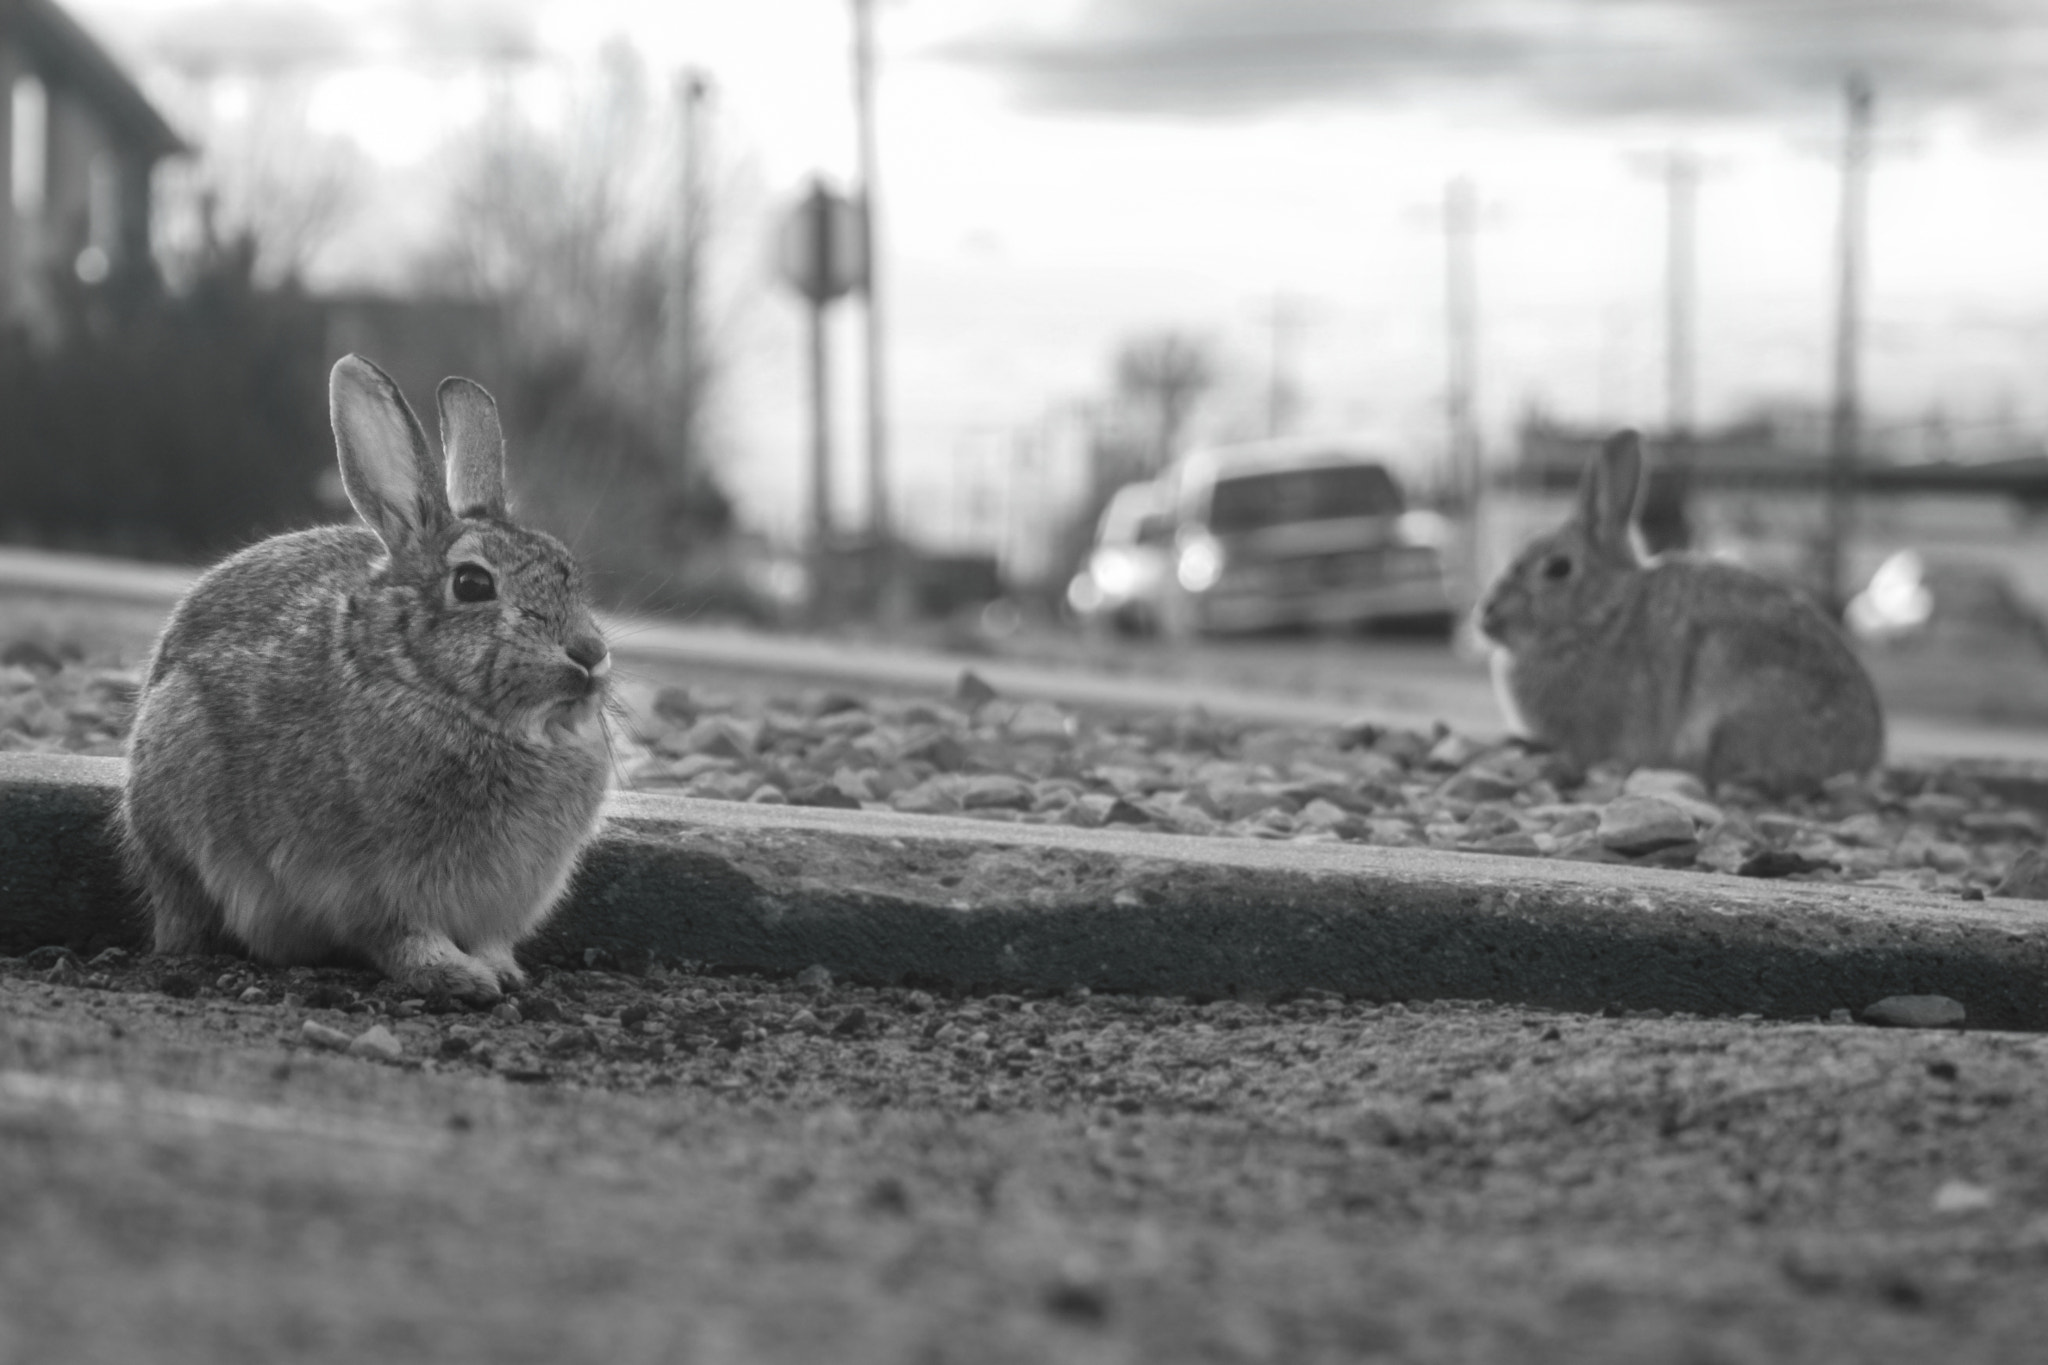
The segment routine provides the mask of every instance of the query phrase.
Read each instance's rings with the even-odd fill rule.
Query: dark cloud
[[[259,0],[217,0],[213,3],[196,3],[158,11],[140,32],[127,33],[128,43],[171,65],[201,74],[219,71],[274,73],[322,66],[355,59],[361,47],[361,30],[346,24],[330,10],[316,5],[263,3]]]
[[[1450,97],[1505,102],[1575,116],[1655,115],[1745,116],[1829,97],[1852,70],[1865,72],[1885,95],[1921,104],[1961,104],[2001,119],[2048,120],[2048,3],[2019,0],[1092,0],[1066,29],[985,34],[958,42],[944,55],[1001,72],[1029,104],[1062,109],[1199,116]]]
[[[151,4],[144,22],[125,24],[127,45],[180,68],[200,72],[278,73],[322,69],[390,58],[429,64],[530,59],[537,51],[530,0],[400,0],[348,5],[302,0],[193,0],[183,4]]]
[[[409,51],[424,57],[450,59],[529,60],[540,52],[532,14],[539,6],[530,0],[399,0],[390,13],[395,30]]]

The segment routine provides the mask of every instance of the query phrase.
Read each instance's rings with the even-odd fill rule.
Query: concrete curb
[[[586,949],[784,973],[819,963],[839,975],[872,981],[1017,989],[1069,988],[1201,996],[1266,996],[1314,987],[1372,999],[1473,998],[1586,1011],[1611,1007],[1794,1018],[1863,1007],[1889,994],[1945,994],[1965,1003],[1974,1027],[2048,1029],[2048,902],[1939,900],[1869,888],[1751,881],[1657,870],[1328,844],[1296,845],[619,794],[563,910],[523,956],[579,964]],[[82,949],[142,943],[142,920],[117,876],[107,824],[124,770],[118,759],[0,755],[0,953],[60,942]]]

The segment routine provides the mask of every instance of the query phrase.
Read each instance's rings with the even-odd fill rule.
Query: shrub
[[[0,339],[0,536],[18,543],[171,560],[205,560],[260,536],[319,519],[317,481],[334,459],[326,422],[324,332],[319,308],[292,285],[262,289],[253,280],[254,247],[245,239],[207,253],[181,294],[143,289],[121,296],[53,280],[54,339],[17,328]]]

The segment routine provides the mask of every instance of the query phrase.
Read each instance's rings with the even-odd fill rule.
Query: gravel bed
[[[1713,793],[1689,773],[1583,769],[1516,741],[1487,744],[1439,725],[1428,733],[1361,723],[1326,729],[1243,724],[1194,713],[1135,717],[1083,714],[1048,702],[1001,697],[969,670],[950,699],[912,698],[813,688],[742,695],[671,683],[629,682],[613,729],[620,785],[710,799],[860,808],[1085,827],[1123,825],[1192,836],[1432,847],[1490,854],[1631,863],[1723,874],[1874,883],[1975,899],[1989,892],[2031,894],[2029,877],[2007,878],[2045,833],[2041,813],[2001,797],[1967,771],[1895,770],[1838,779],[1811,796],[1772,799],[1730,784]],[[138,680],[132,663],[28,635],[0,645],[0,748],[120,754]]]

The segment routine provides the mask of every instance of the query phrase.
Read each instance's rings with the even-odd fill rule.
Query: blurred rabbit
[[[311,963],[339,952],[359,954],[411,990],[489,1001],[523,980],[512,949],[553,910],[597,821],[610,767],[602,714],[610,657],[589,610],[578,565],[561,542],[508,520],[501,424],[492,397],[468,379],[448,378],[437,393],[447,475],[396,385],[373,364],[351,355],[334,366],[329,394],[343,484],[363,523],[282,534],[245,549],[203,575],[174,610],[149,662],[129,749],[130,773],[120,814],[126,862],[150,903],[158,952],[199,952],[236,944],[266,963]]]
[[[1713,783],[1734,779],[1776,791],[1811,786],[1836,773],[1869,770],[1883,759],[1883,718],[1872,682],[1840,631],[1816,605],[1792,589],[1741,567],[1710,560],[1668,556],[1645,562],[1632,525],[1643,470],[1637,433],[1624,431],[1611,438],[1587,468],[1574,514],[1563,526],[1526,546],[1490,588],[1480,607],[1479,628],[1492,643],[1496,693],[1512,725],[1587,765],[1612,759],[1626,766],[1681,767]]]

